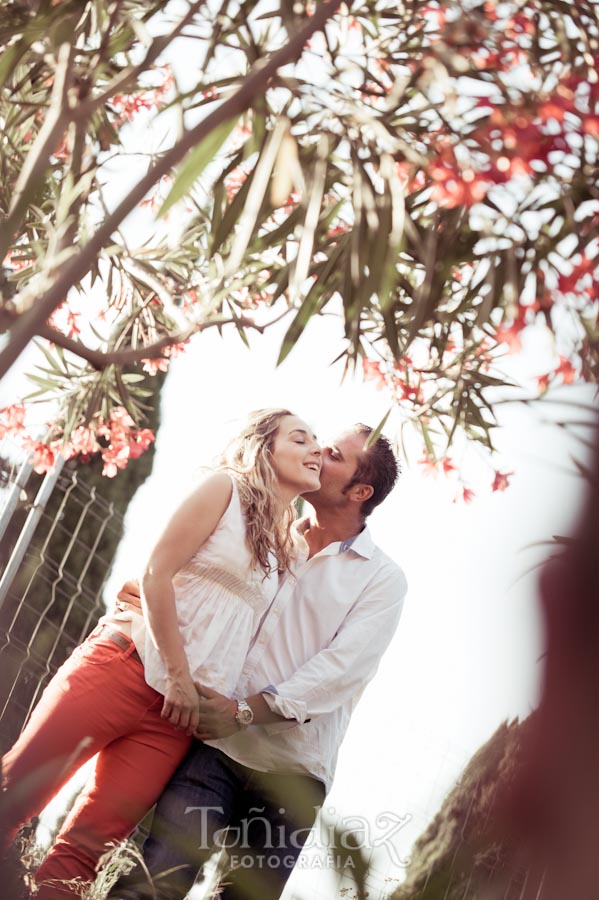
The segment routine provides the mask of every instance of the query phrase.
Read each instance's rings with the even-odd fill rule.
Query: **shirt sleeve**
[[[263,726],[272,735],[304,723],[310,718],[331,712],[347,701],[358,697],[376,672],[381,658],[391,641],[399,621],[408,584],[401,569],[395,566],[378,574],[351,607],[331,643],[302,666],[287,680],[275,686],[269,685],[262,693],[270,709],[288,720]]]

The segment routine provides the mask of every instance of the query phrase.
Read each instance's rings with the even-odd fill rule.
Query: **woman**
[[[39,886],[36,900],[56,900],[80,895],[81,883],[93,880],[98,860],[109,844],[123,840],[153,804],[188,749],[199,720],[196,681],[231,695],[239,678],[247,650],[261,618],[277,590],[279,574],[289,566],[291,555],[292,500],[299,492],[318,490],[322,453],[308,425],[285,409],[253,412],[247,426],[224,454],[218,470],[196,489],[175,514],[151,554],[142,579],[143,618],[131,612],[108,615],[59,670],[46,689],[19,740],[2,762],[10,840],[21,823],[39,811],[86,760],[98,753],[93,774],[67,818],[56,841],[35,876]]]

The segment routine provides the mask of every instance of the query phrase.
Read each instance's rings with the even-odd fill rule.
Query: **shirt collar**
[[[335,555],[351,550],[366,559],[371,559],[376,549],[367,525],[359,533],[343,541],[338,541],[332,542],[323,548],[316,556],[321,555]],[[307,558],[308,550],[306,541],[304,535],[309,526],[310,518],[307,516],[295,521],[293,528],[298,544],[305,554],[305,558]]]

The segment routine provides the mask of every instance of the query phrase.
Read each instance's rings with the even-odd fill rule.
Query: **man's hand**
[[[200,722],[193,735],[202,740],[211,740],[230,736],[240,730],[240,726],[234,718],[237,711],[237,701],[227,697],[206,686],[196,683],[196,687],[199,697],[199,712]]]
[[[125,582],[117,595],[116,610],[130,609],[137,612],[142,612],[141,597],[139,583],[136,579]]]

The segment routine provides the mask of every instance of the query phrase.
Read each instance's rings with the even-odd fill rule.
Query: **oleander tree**
[[[386,392],[405,425],[415,426],[422,442],[422,464],[428,471],[453,471],[452,447],[461,440],[493,457],[497,404],[510,396],[529,402],[557,384],[597,380],[599,365],[599,17],[594,1],[384,0],[157,2],[153,0],[5,0],[0,5],[0,191],[1,327],[0,374],[6,373],[33,339],[39,346],[41,363],[31,371],[32,394],[0,411],[0,435],[9,432],[32,452],[37,472],[53,467],[57,458],[102,453],[105,475],[113,476],[152,443],[143,373],[163,370],[206,328],[236,329],[241,338],[287,319],[279,359],[295,349],[308,322],[326,313],[340,318],[339,356]],[[534,329],[551,335],[548,367],[519,383],[512,378],[508,359]],[[58,410],[40,440],[39,402],[56,400]],[[494,471],[492,489],[506,489],[510,472]],[[139,141],[139,135],[161,126],[161,141]],[[473,492],[463,483],[463,500]]]

